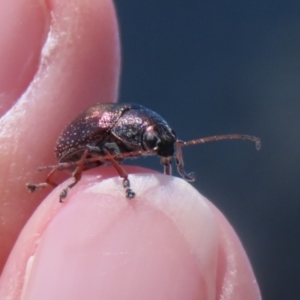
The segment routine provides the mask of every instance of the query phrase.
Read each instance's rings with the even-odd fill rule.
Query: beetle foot
[[[186,179],[186,180],[191,182],[195,181],[196,177],[196,174],[193,172],[190,173],[186,175],[188,175]]]
[[[128,179],[124,179],[123,182],[123,187],[125,188],[129,188],[130,187],[130,183]]]
[[[125,191],[126,195],[126,197],[130,199],[134,198],[135,197],[135,193],[130,189],[126,189],[126,193]]]
[[[63,199],[66,198],[66,197],[68,193],[68,189],[64,189],[60,194],[60,197],[59,202],[62,203],[64,202]]]
[[[29,192],[32,193],[36,191],[37,190],[37,186],[35,184],[31,184],[30,183],[26,184],[26,186]]]

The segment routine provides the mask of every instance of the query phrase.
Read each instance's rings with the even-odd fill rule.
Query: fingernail
[[[214,218],[204,198],[193,188],[183,180],[156,174],[130,175],[131,186],[138,196],[131,200],[126,199],[121,178],[110,178],[84,188],[76,194],[71,194],[68,200],[48,225],[41,238],[34,254],[28,261],[26,283],[23,288],[23,299],[125,299],[204,299],[214,299],[217,262],[217,231]]]

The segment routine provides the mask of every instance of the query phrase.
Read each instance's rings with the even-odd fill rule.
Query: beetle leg
[[[35,184],[27,183],[26,186],[29,192],[33,192],[40,189],[43,189],[50,186],[50,187],[54,188],[57,187],[57,184],[51,180],[55,172],[58,171],[73,168],[79,164],[76,162],[68,162],[66,163],[59,163],[58,165],[52,166],[46,166],[40,167],[39,166],[38,171],[42,171],[48,169],[52,169],[48,175],[44,183]]]
[[[105,143],[104,148],[108,150],[109,152],[109,154],[118,155],[122,154],[121,153],[119,148],[117,144],[115,143]]]
[[[183,146],[183,142],[179,141],[177,141],[176,144],[176,149],[175,158],[178,172],[182,177],[184,179],[188,181],[194,181],[195,179],[195,175],[196,174],[192,173],[187,174],[184,169],[184,165],[182,153],[181,148]]]
[[[78,163],[76,162],[64,162],[62,163],[58,163],[58,165],[47,166],[43,166],[38,168],[37,171],[43,171],[48,169],[52,169],[56,168],[55,169],[60,171],[61,170],[73,169],[73,168],[77,166]]]
[[[60,193],[60,197],[59,202],[63,203],[63,199],[67,197],[68,191],[71,188],[76,185],[81,178],[82,173],[84,168],[86,158],[89,152],[89,149],[86,149],[83,154],[81,158],[78,162],[76,162],[77,167],[76,168],[72,174],[73,179],[71,184],[68,185],[67,188],[63,189],[64,190]]]
[[[107,159],[114,167],[117,171],[120,177],[123,178],[123,186],[125,189],[125,191],[126,197],[130,199],[135,197],[135,193],[130,189],[130,182],[128,178],[128,174],[127,173],[119,163],[119,162],[114,159],[110,154],[108,150],[104,149],[108,156]]]
[[[49,186],[53,187],[53,188],[57,186],[58,185],[51,180],[51,179],[53,175],[57,170],[58,169],[57,167],[59,166],[53,166],[52,170],[51,171],[47,176],[46,181],[44,183],[34,184],[29,184],[31,183],[26,184],[26,186],[29,192],[31,192],[31,193],[39,189],[41,189],[45,188]]]
[[[169,175],[173,174],[172,173],[172,169],[171,160],[172,159],[163,157],[161,159],[161,163],[164,167],[164,174]]]
[[[99,147],[90,145],[86,145],[87,150],[90,152],[92,152],[101,153],[101,149]]]

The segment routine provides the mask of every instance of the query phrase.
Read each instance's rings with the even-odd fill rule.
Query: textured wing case
[[[59,137],[55,149],[55,154],[59,161],[63,161],[73,153],[80,151],[85,148],[87,144],[91,143],[91,145],[98,144],[105,140],[111,129],[116,123],[125,111],[135,108],[141,108],[141,105],[129,104],[97,104],[82,112],[75,120],[74,120],[68,125]]]

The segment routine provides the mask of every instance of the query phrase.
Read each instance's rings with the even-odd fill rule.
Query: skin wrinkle
[[[16,133],[20,133],[20,131],[15,129],[15,124],[14,120],[22,119],[26,113],[26,109],[27,105],[23,102],[29,101],[32,90],[34,90],[33,86],[35,83],[38,87],[38,82],[41,76],[40,76],[42,65],[44,68],[49,65],[44,61],[43,50],[47,45],[49,36],[51,33],[51,28],[50,24],[51,22],[49,18],[47,18],[48,22],[45,31],[45,36],[43,45],[41,45],[41,49],[40,62],[35,72],[32,77],[32,79],[29,84],[23,92],[15,105],[10,108],[0,119],[0,126],[1,130],[0,133],[1,141],[0,146],[0,150],[3,154],[8,151],[11,153],[11,156],[15,155],[19,150],[19,145],[15,144],[12,151],[11,144],[11,140],[16,138]],[[42,0],[38,0],[42,3],[46,3]],[[48,16],[48,10],[47,13]]]
[[[49,23],[49,14],[44,1],[34,2],[29,6],[26,0],[20,0],[19,5],[8,5],[6,0],[3,4],[4,10],[2,18],[2,22],[8,21],[5,24],[10,30],[4,29],[1,33],[1,38],[0,42],[1,46],[2,70],[6,69],[5,75],[0,73],[2,86],[1,101],[3,104],[0,114],[3,116],[11,109],[25,91],[35,75],[39,66],[40,55],[40,51],[45,41],[47,35]],[[14,48],[20,48],[21,50],[15,51]],[[16,20],[12,17],[16,14]],[[12,30],[12,34],[7,33]]]

